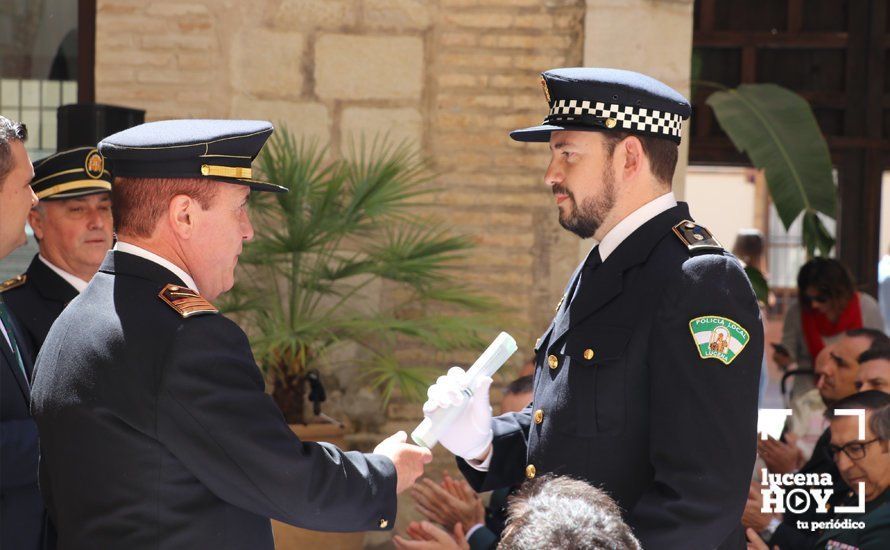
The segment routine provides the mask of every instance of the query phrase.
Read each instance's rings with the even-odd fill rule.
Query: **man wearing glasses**
[[[858,548],[862,550],[873,548],[890,548],[890,454],[890,395],[876,390],[871,390],[856,394],[840,401],[827,411],[830,422],[831,442],[828,449],[843,479],[852,490],[845,495],[838,506],[856,506],[859,501],[859,488],[861,482],[865,495],[865,512],[861,514],[837,514],[833,517],[864,523],[864,529],[840,529],[825,531],[816,548]],[[839,415],[838,411],[844,409],[865,409],[865,424],[864,437],[860,438],[858,416]]]

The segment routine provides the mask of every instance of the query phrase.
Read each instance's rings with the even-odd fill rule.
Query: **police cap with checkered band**
[[[255,179],[251,164],[273,131],[272,124],[266,121],[248,120],[214,120],[186,119],[149,122],[114,134],[102,140],[98,147],[99,151],[109,162],[115,177],[125,177],[159,179],[195,179],[244,185],[258,191],[287,192],[286,187]]]
[[[510,135],[515,141],[532,142],[548,142],[552,131],[567,130],[619,131],[667,139],[679,144],[682,131],[682,120],[688,119],[691,113],[690,103],[683,95],[660,81],[642,74],[625,70],[606,68],[563,68],[542,72],[542,84],[550,112],[541,125],[512,131]]]

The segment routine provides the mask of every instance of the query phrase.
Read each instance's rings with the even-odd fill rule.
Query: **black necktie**
[[[586,259],[584,264],[580,270],[571,290],[568,294],[569,298],[567,300],[568,304],[566,310],[578,293],[583,278],[588,280],[598,266],[602,264],[602,260],[600,256],[598,244],[590,253]]]

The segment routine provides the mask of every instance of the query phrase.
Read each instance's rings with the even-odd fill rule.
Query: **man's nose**
[[[556,162],[551,161],[545,174],[545,183],[547,186],[552,188],[555,185],[561,184],[564,179],[564,175],[562,169],[558,166]]]
[[[248,242],[252,240],[254,236],[254,230],[251,222],[249,216],[245,215],[243,226],[243,240],[248,241]]]

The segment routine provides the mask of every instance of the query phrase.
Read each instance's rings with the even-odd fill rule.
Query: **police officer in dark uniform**
[[[478,492],[504,487],[547,473],[577,477],[604,489],[618,502],[645,549],[743,548],[746,542],[740,523],[755,459],[757,392],[763,349],[762,325],[755,296],[740,264],[704,228],[693,221],[686,204],[677,202],[670,189],[683,122],[691,113],[687,99],[659,81],[637,73],[613,69],[575,68],[545,71],[542,83],[550,112],[542,125],[512,132],[514,140],[549,142],[552,157],[544,180],[555,196],[561,225],[583,238],[592,237],[598,242],[570,279],[553,321],[536,344],[535,399],[525,411],[489,419],[488,380],[475,381],[471,403],[439,441],[457,456],[460,469]],[[429,389],[426,413],[452,404],[469,383],[462,369],[454,368]]]
[[[51,325],[67,304],[83,290],[97,270],[108,249],[112,246],[113,234],[110,193],[112,176],[105,166],[104,160],[95,147],[82,147],[61,152],[33,163],[35,176],[31,185],[40,202],[30,213],[29,220],[40,247],[25,273],[0,284],[3,298],[23,326],[28,343],[36,354],[40,349]]]
[[[332,531],[381,530],[391,528],[396,514],[396,493],[410,486],[431,458],[429,451],[405,444],[404,431],[383,441],[372,454],[345,452],[329,444],[301,442],[292,432],[265,389],[244,332],[211,303],[231,287],[242,243],[254,234],[245,209],[249,191],[283,191],[287,189],[252,178],[251,163],[273,130],[269,122],[184,120],[147,123],[110,136],[98,146],[115,171],[114,204],[118,241],[84,292],[74,299],[51,327],[36,366],[31,408],[41,437],[40,484],[62,548],[152,548],[272,549],[271,518],[305,528]]]

